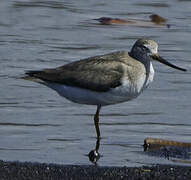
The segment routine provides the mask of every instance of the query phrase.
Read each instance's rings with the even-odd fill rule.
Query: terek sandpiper
[[[55,90],[60,95],[71,101],[81,104],[95,105],[97,106],[97,110],[94,116],[94,122],[98,139],[100,139],[99,120],[99,113],[102,106],[110,105],[120,103],[134,99],[153,81],[154,71],[151,61],[154,60],[158,61],[171,67],[182,71],[186,71],[186,69],[181,68],[170,63],[162,58],[158,54],[158,45],[155,41],[148,39],[139,39],[134,44],[130,52],[124,51],[119,51],[103,55],[92,57],[74,62],[55,68],[36,71],[27,71],[25,79],[32,80],[45,85]]]

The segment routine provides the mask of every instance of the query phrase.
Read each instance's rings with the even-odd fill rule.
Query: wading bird
[[[73,102],[81,104],[95,105],[97,106],[97,110],[94,116],[94,122],[98,139],[100,139],[99,120],[99,113],[102,106],[105,106],[120,103],[134,99],[153,81],[154,73],[152,62],[154,60],[179,70],[186,71],[186,69],[181,68],[170,63],[158,55],[158,45],[155,41],[148,39],[139,39],[134,44],[130,52],[124,51],[119,51],[103,55],[101,55],[84,59],[74,62],[55,68],[33,71],[27,71],[25,79],[31,80],[43,84],[56,91],[60,95]]]

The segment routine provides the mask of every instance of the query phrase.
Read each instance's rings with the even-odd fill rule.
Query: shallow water
[[[90,164],[87,155],[96,144],[95,131],[93,123],[93,115],[97,107],[75,104],[62,98],[53,91],[42,85],[20,79],[25,70],[33,70],[58,66],[87,57],[119,50],[130,50],[131,46],[138,38],[145,37],[151,38],[159,43],[159,54],[176,65],[189,69],[186,73],[169,68],[158,63],[154,63],[156,73],[154,82],[140,97],[130,102],[106,107],[101,110],[100,123],[102,138],[99,151],[102,156],[99,161],[99,165],[108,166],[131,166],[148,165],[157,163],[168,164],[176,164],[172,159],[164,159],[160,157],[150,156],[142,150],[143,140],[147,137],[153,137],[190,142],[191,130],[191,80],[190,76],[191,62],[190,56],[191,38],[191,25],[190,21],[191,1],[173,0],[152,2],[138,1],[129,2],[125,1],[105,1],[99,2],[82,0],[69,2],[62,0],[51,1],[27,0],[8,1],[2,0],[0,4],[0,120],[0,159],[5,160],[34,161],[67,164]],[[98,24],[92,20],[103,16],[148,20],[151,13],[156,13],[166,18],[171,25],[169,29],[165,27],[140,27],[124,25],[116,25],[106,26]]]

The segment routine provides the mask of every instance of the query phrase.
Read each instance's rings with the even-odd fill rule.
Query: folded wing
[[[46,82],[53,83],[57,83],[75,87],[78,87],[87,89],[100,92],[105,92],[111,89],[121,85],[121,79],[123,75],[123,68],[121,62],[115,59],[115,55],[113,56],[104,55],[102,56],[97,56],[93,58],[89,58],[71,63],[65,65],[54,69],[45,69],[41,71],[30,71],[26,72],[27,75],[31,77],[40,79]]]

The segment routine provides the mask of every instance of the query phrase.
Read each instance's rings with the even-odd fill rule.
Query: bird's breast
[[[117,96],[118,98],[118,100],[125,101],[127,101],[136,98],[153,80],[154,74],[154,70],[152,64],[151,62],[150,66],[150,70],[148,76],[145,68],[143,64],[130,68],[131,69],[126,69],[126,71],[124,71],[124,75],[121,80],[121,86],[115,88],[111,90],[113,96]]]
[[[154,75],[154,69],[152,63],[150,63],[150,69],[148,77],[145,83],[145,88],[153,81]]]

